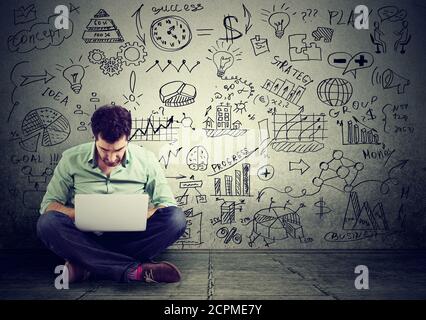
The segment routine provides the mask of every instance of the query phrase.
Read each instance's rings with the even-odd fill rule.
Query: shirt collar
[[[92,167],[93,168],[97,167],[96,152],[96,146],[95,142],[92,142],[92,145],[88,160],[88,163],[90,163]],[[127,164],[129,164],[131,158],[131,154],[129,149],[130,142],[129,142],[124,156],[121,163],[123,167],[126,167]]]

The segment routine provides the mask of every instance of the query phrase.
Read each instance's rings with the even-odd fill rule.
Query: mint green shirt
[[[63,152],[62,157],[55,169],[52,177],[48,185],[40,207],[40,213],[43,214],[48,206],[51,202],[58,202],[67,206],[74,206],[74,198],[75,194],[134,194],[147,193],[150,197],[151,203],[155,206],[176,206],[176,202],[158,161],[152,152],[142,147],[128,143],[125,155],[121,164],[114,169],[108,177],[101,171],[96,162],[96,156],[95,142],[89,142],[71,148]]]

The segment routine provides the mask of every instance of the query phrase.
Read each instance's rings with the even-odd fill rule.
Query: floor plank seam
[[[292,273],[298,275],[303,280],[305,280],[305,278],[303,274],[296,270],[291,267],[286,267],[282,262],[280,259],[272,258],[273,261],[277,262],[285,269],[286,269]]]
[[[303,274],[296,270],[290,267],[287,267],[287,271],[288,270],[294,274],[296,274],[304,280],[305,280],[305,278]]]
[[[207,296],[207,300],[211,300],[213,299],[214,291],[214,286],[213,269],[212,256],[210,251],[209,251],[208,270],[208,279]]]
[[[312,285],[322,293],[327,296],[331,297],[336,300],[341,300],[336,296],[334,295],[322,288],[321,287],[319,284],[315,283]]]
[[[85,292],[80,296],[75,299],[77,300],[81,300],[86,296],[91,293],[93,293],[97,291],[100,287],[100,285],[99,284],[94,287],[95,288],[90,289]]]

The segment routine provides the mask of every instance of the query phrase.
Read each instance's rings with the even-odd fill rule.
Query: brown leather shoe
[[[87,280],[90,276],[90,272],[86,270],[82,267],[74,263],[68,261],[65,262],[65,267],[67,267],[68,271],[68,277],[69,283],[74,283],[81,282]]]
[[[171,263],[164,261],[159,262],[155,262],[143,263],[142,266],[143,280],[146,282],[161,283],[159,282],[170,283],[179,282],[181,279],[181,273],[176,266]]]

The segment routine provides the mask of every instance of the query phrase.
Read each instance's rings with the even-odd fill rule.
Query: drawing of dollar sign
[[[330,213],[332,210],[328,207],[326,205],[325,200],[324,202],[323,197],[320,197],[320,200],[316,202],[315,202],[314,206],[318,208],[319,208],[319,212],[316,214],[319,214],[320,218],[321,218],[326,214]]]
[[[232,41],[242,37],[242,33],[238,30],[233,28],[231,20],[236,20],[234,21],[238,23],[238,21],[237,17],[228,15],[228,16],[225,17],[223,21],[223,24],[226,30],[226,37],[224,38],[220,38],[221,40]]]

